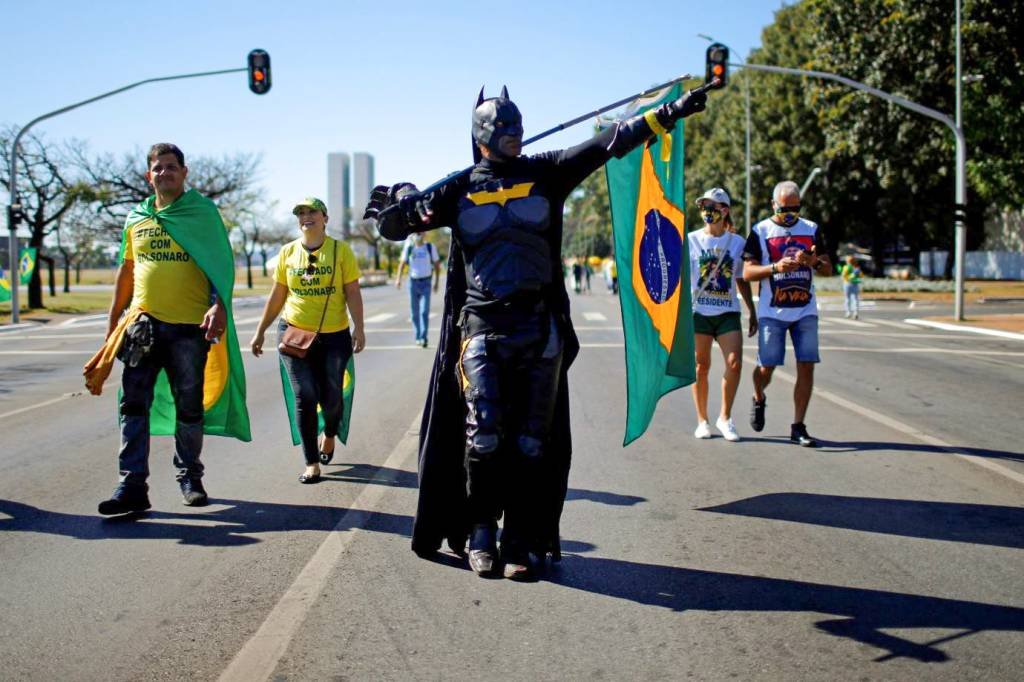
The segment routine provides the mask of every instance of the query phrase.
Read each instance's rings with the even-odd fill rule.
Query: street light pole
[[[248,67],[238,68],[145,79],[38,116],[19,130],[14,138],[9,152],[10,156],[9,169],[10,195],[8,211],[8,226],[10,231],[9,260],[11,272],[9,276],[11,290],[12,324],[18,323],[20,318],[18,257],[17,236],[17,227],[22,208],[18,197],[16,169],[17,165],[18,145],[22,137],[37,123],[91,103],[145,84],[173,80],[209,76],[248,71]]]
[[[961,90],[962,86],[961,65],[961,0],[955,0],[956,10],[956,35],[955,58],[956,63],[955,74],[956,79],[955,98],[955,124],[958,131],[956,150],[957,164],[954,217],[955,223],[955,259],[954,263],[956,284],[955,291],[954,316],[956,321],[964,320],[964,291],[963,287],[966,252],[966,207],[965,146],[963,142],[961,111],[962,107]]]
[[[800,194],[801,198],[803,197],[815,177],[823,171],[820,167],[814,167],[810,172],[808,176],[803,184],[800,189]]]
[[[744,74],[745,124],[745,208],[746,230],[749,230],[752,223],[752,213],[750,197],[751,193],[751,115],[749,81],[747,75]],[[698,33],[697,36],[710,42],[719,42],[709,35]],[[733,50],[723,43],[728,48],[731,54]]]
[[[866,92],[933,119],[939,121],[951,129],[955,137],[955,162],[956,184],[955,192],[956,208],[955,215],[956,259],[954,264],[955,276],[955,306],[954,313],[957,320],[963,320],[964,269],[963,264],[965,253],[965,232],[964,219],[966,207],[966,147],[965,138],[961,126],[947,115],[941,112],[848,78],[827,72],[757,64],[729,63],[730,67],[743,68],[780,74],[812,77],[835,81],[852,88]]]

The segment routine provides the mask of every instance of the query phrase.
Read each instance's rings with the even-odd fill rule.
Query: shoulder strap
[[[321,318],[317,328],[316,333],[319,334],[321,330],[328,308],[330,298],[333,291],[333,284],[337,268],[337,255],[338,241],[333,239],[334,244],[332,273],[330,278],[328,292]]]

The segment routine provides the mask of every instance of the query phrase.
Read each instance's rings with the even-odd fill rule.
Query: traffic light
[[[729,48],[720,43],[714,43],[707,48],[706,55],[706,77],[705,82],[709,82],[716,78],[721,80],[717,88],[723,87],[727,84],[728,74],[728,69],[727,64],[729,56]]]
[[[270,58],[268,53],[260,48],[252,51],[248,54],[248,64],[249,88],[253,93],[261,95],[267,93],[271,87],[271,71]]]

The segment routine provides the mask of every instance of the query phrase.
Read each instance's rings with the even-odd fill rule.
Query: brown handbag
[[[337,244],[334,246],[334,265],[329,285],[331,290],[326,299],[320,322],[316,331],[307,331],[294,326],[289,323],[284,332],[280,335],[278,349],[279,353],[285,354],[297,358],[304,358],[319,334],[325,318],[331,294],[333,290],[333,284],[337,267]]]

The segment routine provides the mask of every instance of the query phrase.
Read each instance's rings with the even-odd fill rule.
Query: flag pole
[[[523,141],[522,146],[530,144],[588,119],[610,111],[637,99],[653,94],[685,80],[695,78],[690,74],[684,74],[669,81],[652,87],[645,90],[564,122]],[[437,181],[420,191],[418,195],[426,195],[468,174],[474,166],[470,166],[462,170],[454,172]],[[714,88],[718,79],[715,79],[697,88],[690,92],[704,92]],[[389,207],[380,213],[393,209]]]

